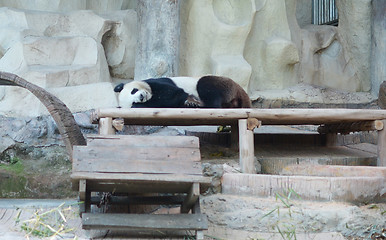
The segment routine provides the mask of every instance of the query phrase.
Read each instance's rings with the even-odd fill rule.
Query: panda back
[[[199,78],[191,77],[173,77],[171,78],[170,78],[174,83],[176,86],[182,89],[187,93],[196,97],[199,98],[199,95],[197,91],[197,85]]]

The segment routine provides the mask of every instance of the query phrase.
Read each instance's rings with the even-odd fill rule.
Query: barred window
[[[312,0],[312,23],[318,25],[332,25],[337,26],[338,24],[338,11],[336,7],[336,0]]]

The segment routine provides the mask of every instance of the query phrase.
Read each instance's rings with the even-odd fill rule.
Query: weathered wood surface
[[[349,134],[350,132],[367,131],[373,131],[377,130],[379,131],[383,129],[384,125],[382,121],[380,120],[374,120],[372,121],[365,121],[349,123],[329,124],[327,124],[323,125],[318,128],[318,132],[323,134],[330,133],[336,133]]]
[[[99,124],[98,126],[99,134],[106,135],[115,134],[115,129],[113,127],[113,119],[110,117],[106,117],[108,118],[103,118],[99,119]]]
[[[152,215],[146,214],[91,214],[85,213],[82,218],[83,228],[86,229],[123,229],[152,230],[206,230],[208,227],[207,217],[202,214],[156,214]]]
[[[145,173],[164,174],[168,173],[202,175],[202,168],[200,162],[201,157],[200,154],[198,140],[196,137],[189,137],[185,136],[181,137],[167,136],[157,137],[147,136],[116,136],[118,137],[94,138],[90,138],[92,144],[85,146],[75,146],[73,153],[73,172],[130,173]]]
[[[74,149],[74,159],[77,158],[77,161],[82,162],[88,159],[106,159],[102,161],[106,164],[111,162],[116,161],[123,163],[128,163],[128,161],[132,161],[141,160],[146,161],[150,160],[171,161],[175,161],[174,163],[178,163],[177,161],[200,161],[200,151],[197,149],[178,147],[143,147],[122,146],[76,146]]]
[[[160,192],[167,192],[168,190],[178,192],[188,192],[191,185],[196,182],[201,184],[202,191],[211,183],[211,178],[200,175],[169,174],[140,174],[108,173],[110,174],[103,173],[81,172],[75,172],[71,174],[73,190],[78,190],[79,180],[83,179],[87,179],[90,190],[95,190],[99,189],[107,192],[111,191],[111,184],[113,184],[117,192],[121,189],[131,192],[142,192],[158,190]]]
[[[170,161],[154,160],[132,160],[128,159],[108,158],[102,158],[76,159],[74,157],[73,172],[84,171],[106,173],[106,174],[113,173],[150,173],[157,174],[176,173],[198,175],[202,175],[202,168],[200,162],[185,161],[180,161],[178,158],[172,165]]]
[[[200,190],[199,185],[198,183],[193,183],[181,207],[181,213],[188,213],[192,208],[197,201],[199,201]]]
[[[185,198],[181,195],[165,196],[114,196],[114,195],[109,198],[109,203],[111,204],[124,205],[160,205],[158,204],[167,205],[181,205],[183,202]],[[91,200],[91,204],[99,204],[102,197],[98,196],[92,196],[90,202]]]
[[[384,128],[380,131],[378,131],[378,146],[377,144],[378,150],[378,157],[377,166],[381,166],[386,167],[386,129]],[[386,124],[386,120],[384,120],[382,121],[384,125]]]
[[[195,148],[199,148],[199,139],[195,137],[179,136],[166,137],[164,136],[151,136],[151,141],[149,141],[149,136],[141,135],[87,135],[87,146],[116,146],[121,145],[121,147],[125,146],[136,147],[172,147]],[[167,141],[164,139],[167,138]]]
[[[239,149],[240,167],[242,172],[245,173],[256,173],[254,162],[255,155],[254,152],[254,146],[253,131],[248,129],[248,126],[247,119],[240,119],[239,122]]]
[[[94,122],[100,118],[106,117],[121,118],[125,119],[125,124],[140,125],[197,125],[218,125],[223,124],[232,125],[237,124],[238,119],[256,118],[261,121],[263,125],[280,125],[315,124],[313,125],[340,123],[345,122],[355,122],[386,119],[386,110],[370,109],[185,109],[167,108],[163,109],[143,108],[120,109],[116,108],[109,108],[107,109],[99,109],[94,112],[92,117]]]

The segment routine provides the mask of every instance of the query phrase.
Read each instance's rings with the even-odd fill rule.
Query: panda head
[[[126,108],[131,108],[133,103],[142,103],[148,101],[152,96],[152,92],[150,86],[146,82],[140,81],[132,81],[132,82],[124,84],[122,83],[117,85],[114,89],[115,92],[119,92],[118,100],[119,102],[119,107]]]

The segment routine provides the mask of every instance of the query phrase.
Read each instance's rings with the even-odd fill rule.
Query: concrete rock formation
[[[180,45],[175,47],[179,51],[179,76],[199,76],[207,74],[223,75],[232,78],[245,89],[253,100],[263,98],[274,100],[278,95],[296,102],[308,102],[303,96],[314,95],[306,89],[320,88],[321,92],[327,89],[361,95],[364,102],[371,102],[376,99],[380,83],[385,79],[385,71],[379,66],[382,62],[382,35],[382,1],[344,0],[338,1],[339,27],[311,25],[311,4],[305,0],[232,0],[228,1],[214,0],[185,0],[180,2]],[[14,73],[55,94],[67,104],[72,111],[83,111],[91,108],[116,106],[116,97],[112,90],[112,82],[139,78],[135,74],[136,54],[138,37],[137,26],[137,0],[93,0],[67,1],[57,0],[40,2],[0,0],[0,70]],[[0,114],[10,116],[37,116],[46,113],[43,107],[36,107],[39,102],[22,89],[10,87],[0,87]],[[334,103],[337,99],[328,99],[323,94],[314,97],[324,104]],[[156,30],[140,36],[158,37]],[[169,64],[160,69],[160,74],[168,72]],[[379,8],[378,14],[370,14]],[[298,93],[288,95],[288,91]]]

